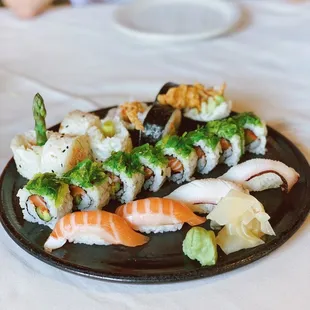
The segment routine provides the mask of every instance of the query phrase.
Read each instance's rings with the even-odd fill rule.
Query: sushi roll
[[[93,157],[97,162],[103,162],[109,158],[113,152],[123,151],[124,152],[130,152],[132,149],[132,141],[130,135],[128,131],[122,122],[119,118],[111,118],[107,117],[101,121],[101,128],[94,126],[88,130],[88,134]]]
[[[149,241],[148,237],[134,231],[123,218],[115,214],[103,211],[81,211],[80,212],[76,212],[67,215],[58,221],[53,231],[44,244],[44,248],[46,252],[52,252],[52,251],[62,247],[67,241],[70,242],[91,245],[122,245],[132,247],[141,246]]]
[[[220,139],[220,142],[222,150],[222,155],[219,161],[223,162],[229,166],[233,166],[237,164],[244,153],[244,144],[245,146],[244,137],[244,132],[243,128],[239,126],[237,122],[231,118],[227,118],[229,119],[208,122],[205,128],[206,132],[217,135]]]
[[[110,190],[109,185],[108,178],[103,169],[101,164],[94,162],[93,163],[90,159],[86,159],[78,164],[71,170],[64,174],[62,178],[65,183],[69,184],[70,192],[73,199],[73,206],[74,210],[84,211],[101,209],[108,204],[110,197]]]
[[[197,130],[187,133],[185,137],[194,148],[198,157],[197,171],[202,174],[206,174],[215,168],[219,161],[222,150],[219,138],[215,135],[206,133],[198,129]]]
[[[221,179],[235,182],[241,184],[250,191],[262,191],[268,189],[277,188],[281,187],[284,192],[289,192],[292,188],[298,181],[300,176],[293,168],[289,167],[282,162],[268,159],[258,159],[254,159],[248,160],[229,169],[226,173],[219,177]]]
[[[177,201],[165,198],[160,198],[153,197],[149,198],[133,201],[121,206],[116,209],[116,214],[124,218],[134,230],[146,233],[161,233],[171,231],[176,231],[181,229],[184,223],[188,223],[189,225],[194,226],[202,224],[206,221],[206,217],[200,217],[194,214],[192,210],[185,205]]]
[[[144,169],[145,180],[144,185],[144,189],[156,192],[158,191],[168,177],[170,177],[171,171],[170,167],[168,165],[168,159],[164,155],[160,149],[152,146],[148,144],[144,144],[144,145],[134,148],[132,153],[137,155],[141,164],[143,165]]]
[[[251,112],[247,112],[245,113],[241,113],[233,117],[237,122],[244,130],[245,140],[245,149],[251,153],[264,155],[266,151],[267,133],[267,128],[265,122],[261,120],[258,116]]]
[[[88,129],[94,126],[98,128],[101,128],[101,124],[100,119],[99,117],[91,113],[83,112],[79,110],[75,110],[75,111],[70,112],[64,119],[61,124],[59,130],[60,133],[72,135],[83,135],[87,134]]]
[[[111,191],[111,195],[113,199],[116,199],[123,203],[131,201],[135,199],[137,194],[140,193],[144,183],[144,174],[143,167],[140,162],[138,157],[134,154],[130,154],[123,152],[117,152],[112,154],[110,158],[103,163],[103,167],[108,175]]]
[[[36,134],[35,130],[31,130],[23,134],[19,134],[15,136],[11,142],[10,146],[13,153],[14,160],[18,171],[20,175],[29,180],[33,178],[36,174],[41,172],[41,162],[42,152],[43,146],[37,145]],[[47,137],[49,137],[52,132],[47,131]]]
[[[87,135],[75,136],[68,135],[57,133],[52,133],[42,149],[41,166],[41,172],[50,172],[54,173],[58,176],[61,176],[68,171],[72,169],[80,162],[87,158],[91,158],[91,152]]]
[[[189,142],[185,138],[177,136],[167,136],[155,145],[160,148],[165,156],[168,158],[168,165],[171,170],[171,175],[169,179],[170,180],[179,184],[180,184],[186,181],[190,181],[195,171],[197,165],[198,157],[196,153],[194,148],[190,146]]]
[[[138,130],[140,131],[144,129],[143,124],[145,118],[147,114],[151,107],[151,106],[146,103],[138,101],[134,101],[132,102],[127,102],[119,106],[116,111],[116,115],[118,115],[128,130]]]
[[[26,184],[23,188],[18,191],[17,195],[22,210],[23,216],[26,221],[41,224],[53,228],[57,221],[72,210],[72,198],[69,190],[69,186],[56,177],[56,175],[52,173],[45,173],[43,174],[38,174]]]
[[[157,143],[161,139],[169,135],[169,136],[177,134],[179,128],[182,120],[182,115],[180,109],[175,109],[170,106],[161,105],[155,103],[151,107],[146,116],[143,123],[143,128],[140,139],[139,144],[141,145],[147,143],[153,145]]]
[[[35,123],[35,129],[27,132],[24,134],[16,135],[13,139],[10,146],[11,148],[18,172],[24,177],[28,179],[32,179],[37,173],[41,172],[41,165],[42,149],[47,140],[52,133],[46,130],[45,117],[46,119],[46,111],[43,99],[40,94],[35,94],[33,101],[33,115]]]
[[[162,87],[157,97],[158,102],[163,105],[169,105],[175,108],[182,109],[184,110],[184,116],[193,120],[204,122],[226,118],[230,114],[232,103],[224,97],[224,93],[226,86],[224,83],[218,90],[214,87],[210,88],[206,88],[201,84],[187,85],[183,84],[179,85],[171,83],[168,83]]]

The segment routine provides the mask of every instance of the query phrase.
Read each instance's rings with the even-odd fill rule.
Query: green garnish
[[[211,266],[216,264],[218,256],[216,240],[215,235],[213,231],[209,231],[201,227],[192,227],[187,233],[185,238],[183,242],[183,253],[193,260],[198,260],[202,266]]]
[[[103,123],[102,128],[102,130],[105,136],[108,137],[113,137],[115,135],[116,131],[115,126],[112,120],[107,120],[107,121]]]
[[[107,180],[107,177],[101,164],[96,162],[91,161],[89,158],[77,164],[72,170],[65,173],[62,178],[64,182],[68,184],[72,184],[84,188],[90,188],[94,186],[99,186]]]
[[[112,153],[112,154],[103,164],[103,168],[107,168],[112,170],[112,172],[115,171],[122,172],[124,173],[130,177],[134,174],[137,173],[143,173],[143,167],[141,163],[140,162],[139,157],[135,154],[129,154],[124,152],[118,151],[120,152]]]
[[[47,142],[46,125],[45,121],[46,115],[46,110],[44,105],[44,101],[40,94],[38,93],[37,93],[34,98],[33,103],[33,115],[35,122],[36,142],[37,146],[42,146]]]
[[[246,124],[247,125],[249,124],[251,125],[263,127],[263,124],[260,118],[253,113],[251,112],[244,112],[246,113],[241,113],[232,117],[234,118],[232,119],[236,120],[239,125],[240,126],[244,128]]]
[[[187,133],[185,137],[189,141],[188,143],[192,145],[200,141],[202,141],[209,147],[213,150],[216,148],[220,140],[218,136],[205,132],[207,131],[197,129],[197,130]]]
[[[26,189],[32,194],[41,195],[39,196],[47,197],[55,201],[56,208],[63,204],[63,202],[65,197],[69,190],[68,185],[64,183],[59,179],[58,179],[54,173],[48,173],[40,174],[40,173],[35,175],[33,179],[29,181],[26,185]]]
[[[180,137],[175,135],[173,136],[167,136],[158,142],[157,141],[156,147],[163,149],[171,148],[174,149],[176,153],[184,157],[188,157],[193,151],[193,149],[186,138],[184,137]]]
[[[145,144],[140,146],[133,149],[132,153],[137,155],[139,158],[143,157],[147,159],[152,165],[156,166],[163,167],[167,166],[168,162],[168,160],[164,155],[162,151],[163,150],[158,147],[154,147],[148,144]]]
[[[233,136],[237,135],[240,137],[241,141],[241,149],[242,155],[244,152],[244,131],[237,121],[230,117],[226,119],[213,121],[208,122],[206,126],[206,130],[210,133],[214,134],[221,138],[223,138],[229,141],[230,141]]]

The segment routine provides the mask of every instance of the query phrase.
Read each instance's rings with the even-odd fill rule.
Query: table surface
[[[226,81],[228,86],[227,94],[234,100],[234,109],[238,111],[253,110],[263,118],[273,127],[295,142],[309,160],[310,78],[310,4],[306,2],[295,4],[283,1],[241,1],[245,10],[245,19],[238,29],[229,35],[208,41],[177,45],[149,45],[119,33],[112,24],[112,16],[115,6],[102,5],[80,8],[58,7],[31,21],[16,20],[7,10],[0,10],[0,129],[0,171],[12,155],[8,145],[13,136],[32,127],[31,106],[33,95],[39,91],[45,99],[48,110],[47,125],[52,125],[60,121],[66,113],[75,108],[88,111],[121,103],[132,99],[151,100],[165,81],[188,82],[198,81],[207,84],[216,84]],[[0,310],[43,309],[158,309],[164,306],[168,309],[203,309],[212,308],[233,310],[238,309],[309,309],[308,301],[310,282],[310,216],[301,229],[283,246],[267,257],[241,269],[212,278],[183,283],[164,285],[133,285],[102,282],[69,274],[44,264],[21,250],[0,227],[0,254],[1,262],[0,285]]]

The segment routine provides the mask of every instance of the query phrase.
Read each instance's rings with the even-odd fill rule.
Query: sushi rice
[[[119,152],[117,151],[130,152],[132,149],[132,143],[130,135],[128,131],[121,120],[117,118],[106,118],[101,121],[103,125],[106,121],[110,121],[114,124],[115,132],[114,136],[110,137],[106,137],[101,129],[95,126],[91,127],[88,131],[88,134],[90,142],[90,146],[92,151],[93,157],[96,161],[100,161],[102,162],[106,160],[111,156],[112,152]]]
[[[58,176],[62,176],[66,172],[70,170],[76,166],[80,162],[87,158],[91,158],[91,154],[88,137],[87,135],[74,136],[63,134],[57,133],[53,133],[49,138],[46,143],[43,147],[42,151],[41,166],[42,167],[41,172],[49,172],[54,173]]]
[[[146,173],[145,178],[144,189],[156,192],[161,188],[165,181],[171,174],[171,170],[168,166],[168,161],[165,157],[161,150],[152,146],[145,144],[141,146],[134,149],[133,153],[137,155],[141,163],[144,167],[152,172],[151,176],[147,177]]]
[[[222,155],[219,162],[223,162],[229,166],[233,166],[237,164],[244,153],[245,146],[244,135],[244,130],[233,118],[228,118],[224,120],[220,120],[209,122],[204,129],[208,133],[214,134],[218,136],[221,140],[222,149],[223,149]],[[224,141],[227,146],[228,143],[228,147],[225,149],[222,143]]]
[[[103,167],[108,174],[110,173],[109,180],[111,191],[111,196],[116,199],[123,203],[126,203],[135,199],[137,194],[140,193],[144,183],[144,178],[143,167],[140,162],[137,156],[133,154],[128,154],[124,152],[118,152],[113,154],[108,160],[103,163]],[[118,179],[119,187],[115,189],[115,178]]]
[[[30,130],[22,134],[16,135],[13,139],[10,146],[13,153],[14,160],[18,171],[24,178],[28,179],[32,179],[36,174],[41,172],[41,162],[42,152],[43,146],[36,146],[36,134],[34,130]],[[47,131],[47,138],[53,133],[51,131]]]
[[[257,116],[249,111],[245,113],[241,113],[233,117],[238,123],[245,131],[245,136],[246,146],[245,144],[246,151],[259,155],[264,155],[266,151],[267,135],[268,133],[266,123]],[[251,140],[251,136],[255,136],[252,138]],[[249,139],[248,137],[249,134]],[[249,140],[251,141],[246,141]]]
[[[73,198],[73,203],[76,208],[81,211],[88,210],[86,211],[101,209],[108,204],[110,197],[110,188],[107,175],[105,174],[101,164],[92,161],[88,159],[86,159],[71,170],[64,174],[62,179],[69,185],[70,191]]]
[[[178,161],[182,164],[182,171],[175,172],[171,168],[171,175],[169,179],[173,182],[180,184],[186,181],[190,181],[195,171],[197,165],[198,157],[195,151],[188,142],[188,140],[182,137],[174,136],[168,136],[157,143],[157,147],[161,148],[164,155],[171,158],[172,157]]]
[[[79,110],[74,110],[67,115],[62,122],[60,126],[59,132],[64,134],[77,135],[84,135],[87,133],[88,129],[94,126],[98,128],[102,127],[101,126],[100,118],[97,116],[91,113],[84,112]]]
[[[71,212],[73,204],[68,185],[57,179],[56,175],[51,173],[46,173],[44,174],[38,174],[31,180],[24,187],[18,191],[17,195],[23,213],[23,217],[26,221],[41,224],[53,228],[58,220],[67,214]],[[45,217],[48,213],[47,218],[40,217],[37,211],[37,207],[31,199],[34,196],[40,196],[43,200],[45,204],[45,209],[44,207]]]

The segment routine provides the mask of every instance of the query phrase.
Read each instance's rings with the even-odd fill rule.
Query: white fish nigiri
[[[243,186],[251,191],[263,191],[263,190],[281,187],[283,191],[289,192],[294,185],[299,179],[299,174],[292,168],[279,161],[272,160],[268,159],[253,159],[244,162],[233,167],[229,169],[226,173],[219,177],[221,179],[235,182],[243,185]]]
[[[247,192],[241,185],[231,182],[218,179],[212,179],[211,178],[207,179],[195,180],[191,182],[181,186],[165,197],[171,199],[180,201],[188,205],[194,212],[203,213],[210,213],[222,198],[226,196],[231,189],[242,192]]]

